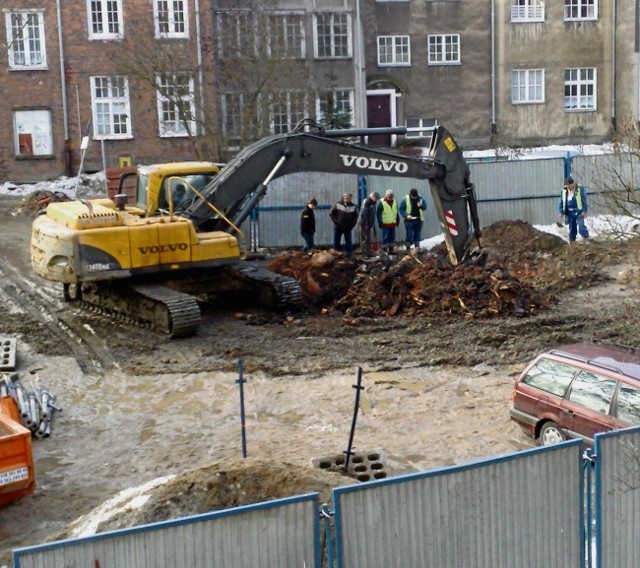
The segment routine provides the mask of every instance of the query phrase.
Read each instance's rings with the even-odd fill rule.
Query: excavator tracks
[[[303,293],[302,288],[297,280],[288,276],[282,275],[267,269],[257,264],[252,264],[232,269],[261,295],[262,303],[279,310],[295,310],[300,308],[303,303]]]
[[[154,329],[168,334],[172,337],[182,337],[196,333],[200,324],[201,314],[197,301],[193,296],[156,284],[138,284],[127,286],[84,284],[71,295],[69,288],[65,286],[65,298],[69,301],[79,301],[86,307],[93,308],[137,324],[150,326]]]

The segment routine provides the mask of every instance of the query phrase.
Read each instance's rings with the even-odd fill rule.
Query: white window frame
[[[455,33],[453,34],[428,34],[427,39],[428,65],[432,66],[439,65],[461,65],[461,38],[460,34]]]
[[[377,37],[377,59],[379,67],[390,67],[411,66],[411,44],[409,35],[382,35]]]
[[[305,13],[298,11],[290,11],[284,12],[275,11],[266,13],[267,27],[268,31],[267,38],[267,52],[269,56],[277,56],[283,58],[287,58],[300,59],[306,57],[306,42]],[[284,53],[279,53],[273,48],[274,40],[282,40],[284,49]],[[274,29],[274,20],[276,23],[276,29]]]
[[[545,69],[514,69],[511,73],[511,101],[513,105],[528,104],[539,104],[545,102]]]
[[[15,70],[47,69],[47,62],[44,23],[44,12],[36,10],[15,10],[5,12],[8,62],[10,69]],[[14,18],[17,22],[14,28]]]
[[[116,75],[90,76],[94,139],[98,140],[119,139],[128,139],[133,137],[132,133],[129,86],[127,77]],[[115,132],[120,129],[125,131]]]
[[[429,138],[432,136],[432,132],[438,125],[437,118],[407,118],[405,121],[405,125],[407,129],[406,138]],[[418,129],[416,128],[425,129],[418,131],[412,131],[408,129]]]
[[[257,47],[256,43],[257,39],[254,29],[254,17],[253,13],[247,10],[222,10],[215,13],[216,20],[217,40],[216,42],[218,55],[219,59],[245,59],[257,53]],[[249,47],[249,54],[242,53],[245,46]],[[228,40],[234,39],[232,43]]]
[[[15,156],[19,158],[28,158],[48,156],[53,156],[53,138],[51,114],[51,109],[21,109],[13,111],[13,124],[14,136]],[[28,153],[21,151],[20,135],[25,135],[29,136],[30,147],[32,151]]]
[[[88,34],[89,40],[121,39],[124,35],[124,20],[123,15],[122,0],[87,0]],[[99,5],[99,9],[94,13],[100,13],[102,20],[101,19],[102,31],[94,31],[94,25],[98,25],[98,21],[94,21],[94,14],[93,7],[94,3]],[[117,29],[116,31],[108,31],[109,25],[109,18],[114,15],[118,19],[114,23]]]
[[[161,73],[156,75],[157,101],[159,136],[164,138],[196,136],[195,111],[195,94],[193,75],[186,73]],[[176,93],[167,97],[166,90],[175,88],[179,80],[187,79],[188,93],[180,95]],[[181,113],[183,108],[188,108],[191,117],[188,121],[188,128],[184,123]],[[166,112],[175,115],[171,120],[167,120],[165,116]],[[182,102],[181,106],[176,104],[178,98]]]
[[[318,12],[313,15],[314,51],[314,55],[315,59],[344,59],[353,57],[353,46],[352,29],[351,14],[346,12]],[[336,33],[336,18],[345,19],[344,24],[338,24],[346,28],[346,53],[338,53],[336,38],[342,36]],[[319,25],[327,25],[329,29],[328,43],[329,53],[324,53],[320,56],[320,37],[318,31]],[[324,22],[320,23],[319,19],[323,20],[328,17],[330,21],[326,23]]]
[[[511,0],[511,22],[516,23],[545,22],[545,0]]]
[[[564,5],[564,21],[594,21],[598,19],[598,0],[565,0]]]
[[[155,35],[156,38],[189,38],[189,25],[188,0],[153,0]],[[164,4],[166,9],[166,21],[161,22],[160,18],[161,10],[161,4]],[[168,26],[166,31],[161,31],[161,24]],[[181,10],[176,11],[176,4],[179,4]],[[181,13],[182,19],[179,18]]]
[[[565,68],[564,83],[565,90],[564,101],[564,112],[589,112],[597,110],[597,68]],[[575,94],[567,94],[567,89],[575,90]]]
[[[343,88],[345,89],[330,89],[324,90],[317,94],[315,102],[316,110],[316,118],[321,122],[325,114],[322,109],[323,103],[323,97],[325,97],[331,93],[334,95],[336,102],[336,110],[339,112],[350,112],[352,121],[353,123],[354,116],[355,94],[353,89]]]
[[[272,94],[269,106],[269,123],[271,131],[275,134],[282,134],[291,131],[297,124],[301,120],[307,116],[307,99],[305,91],[295,90],[289,91],[279,91]],[[286,107],[286,123],[280,122],[276,127],[275,112],[275,106],[283,103]],[[299,101],[292,98],[302,98],[302,108],[294,107]],[[284,113],[277,113],[281,115]]]

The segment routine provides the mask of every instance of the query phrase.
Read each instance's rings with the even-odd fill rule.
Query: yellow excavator
[[[65,301],[86,303],[146,323],[174,337],[195,333],[201,320],[198,300],[204,295],[233,291],[275,307],[286,308],[300,304],[303,295],[297,281],[245,261],[244,236],[239,227],[266,193],[270,180],[290,173],[311,171],[407,177],[428,180],[451,260],[454,265],[470,256],[472,237],[480,238],[474,189],[462,153],[449,132],[439,125],[433,132],[427,157],[414,157],[371,148],[362,143],[366,135],[407,133],[405,127],[387,128],[326,130],[306,118],[290,133],[268,137],[244,148],[236,157],[222,168],[210,162],[188,162],[139,166],[136,173],[122,175],[120,186],[124,187],[127,175],[136,175],[135,203],[130,204],[122,190],[113,198],[51,203],[33,223],[31,246],[32,265],[37,275],[63,284]]]

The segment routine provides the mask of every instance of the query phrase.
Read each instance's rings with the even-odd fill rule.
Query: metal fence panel
[[[632,429],[611,432],[595,435],[596,471],[595,492],[596,524],[596,549],[597,567],[602,568],[626,568],[639,565],[640,559],[640,540],[638,536],[638,524],[640,520],[640,426]]]
[[[336,524],[336,543],[338,568],[401,566],[405,568],[476,568],[480,567],[503,568],[567,568],[583,566],[583,483],[581,475],[581,442],[572,441],[554,446],[534,449],[472,464],[335,489],[333,493]]]
[[[370,176],[366,177],[366,186],[360,186],[356,175],[309,172],[288,175],[274,180],[269,184],[269,191],[258,207],[259,225],[259,247],[281,247],[302,246],[302,239],[299,233],[300,214],[305,204],[314,196],[318,201],[316,243],[322,247],[333,243],[333,226],[328,216],[331,206],[346,192],[352,193],[357,204],[368,192],[377,191],[383,195],[386,189],[393,189],[397,200],[402,200],[412,187],[416,187],[427,200],[428,206],[422,233],[423,238],[441,235],[441,229],[431,198],[428,182],[409,178]],[[567,159],[559,157],[553,158],[469,162],[471,178],[475,185],[479,217],[482,228],[503,220],[519,220],[532,224],[551,224],[557,220],[557,207],[567,168]],[[626,187],[640,188],[640,158],[626,154],[593,155],[571,157],[571,171],[580,185],[584,185],[590,197],[590,213],[595,215],[613,212],[600,193],[604,190],[622,190]],[[402,243],[406,237],[403,222],[397,230],[397,242]],[[358,242],[358,233],[354,230],[354,242]]]
[[[233,566],[248,568],[263,568],[282,567],[299,568],[304,566],[320,568],[321,554],[319,540],[318,493],[305,495],[170,521],[99,534],[91,537],[57,542],[14,550],[14,568],[44,568],[56,566],[68,568],[85,568],[89,566],[110,566],[144,568],[226,568]]]

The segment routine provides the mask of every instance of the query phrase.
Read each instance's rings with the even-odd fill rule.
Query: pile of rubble
[[[560,237],[540,232],[523,221],[499,223],[484,230],[486,241],[489,245],[483,263],[467,262],[454,267],[449,263],[443,245],[430,251],[412,251],[372,261],[347,258],[333,249],[309,253],[296,251],[278,255],[268,264],[271,270],[294,277],[300,282],[307,300],[312,305],[327,309],[333,308],[350,317],[370,317],[420,314],[476,318],[491,318],[505,316],[528,316],[553,303],[556,298],[543,286],[535,286],[535,262],[539,262],[543,272],[551,269],[543,257],[553,251],[561,251],[565,243]]]

